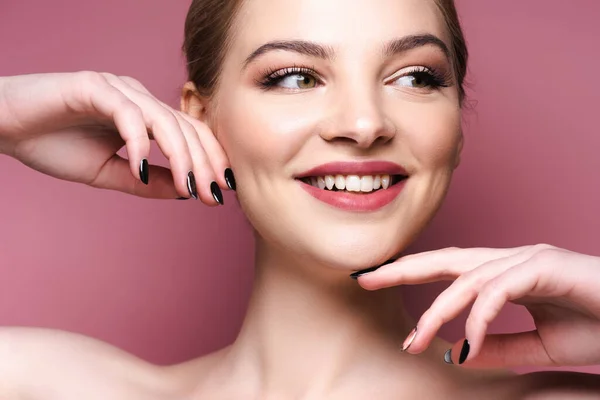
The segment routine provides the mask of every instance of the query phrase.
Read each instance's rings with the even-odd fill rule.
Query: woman
[[[208,356],[170,367],[156,367],[97,341],[66,333],[6,328],[0,332],[0,398],[61,399],[267,399],[304,398],[325,399],[467,398],[588,398],[600,392],[596,377],[582,374],[546,373],[518,376],[500,369],[463,368],[519,365],[580,365],[600,363],[600,298],[594,285],[600,276],[599,259],[543,245],[511,249],[448,249],[396,259],[434,215],[442,201],[460,157],[462,142],[460,121],[467,53],[451,1],[402,0],[302,2],[259,0],[214,2],[203,0],[193,2],[185,28],[190,80],[184,87],[180,111],[170,110],[134,79],[94,73],[39,75],[0,79],[0,150],[37,170],[59,178],[152,198],[196,198],[213,207],[223,202],[222,190],[236,189],[240,204],[256,231],[256,279],[248,314],[234,344]],[[417,322],[410,321],[393,291],[381,289],[400,284],[415,284],[441,279],[456,280]],[[507,300],[523,302],[535,317],[539,331],[520,335],[484,337],[486,325]],[[440,325],[474,302],[466,330],[466,339],[453,346],[433,337]],[[170,170],[148,165],[149,139],[154,138],[170,162]],[[125,143],[129,161],[114,154]]]

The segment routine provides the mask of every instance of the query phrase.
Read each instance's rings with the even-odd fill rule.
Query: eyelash
[[[416,78],[420,78],[421,81],[425,82],[427,87],[434,90],[444,87],[451,87],[452,77],[451,73],[443,73],[439,71],[434,68],[430,68],[422,66],[416,66],[418,67],[413,67],[409,70],[394,78],[391,82],[395,81],[403,77],[412,76]]]
[[[270,69],[264,72],[264,77],[257,82],[263,89],[268,90],[277,86],[281,81],[287,77],[295,75],[307,75],[313,77],[318,85],[322,82],[318,75],[313,68],[306,67],[302,66],[293,66],[280,69]]]
[[[307,75],[315,79],[317,84],[323,83],[313,68],[301,66],[293,66],[280,69],[269,69],[263,73],[263,78],[257,82],[264,90],[268,90],[274,88],[284,79],[290,76],[297,75]],[[442,73],[435,69],[422,66],[417,66],[389,81],[392,82],[407,76],[413,76],[426,83],[427,87],[433,90],[451,86],[452,78],[451,73]]]

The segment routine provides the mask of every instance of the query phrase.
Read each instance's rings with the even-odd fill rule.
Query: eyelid
[[[278,84],[283,80],[290,76],[297,75],[308,75],[315,79],[317,85],[323,85],[325,81],[318,72],[316,72],[315,68],[304,65],[295,65],[281,68],[271,68],[264,71],[263,72],[260,78],[255,81],[264,89],[268,90],[272,89],[291,90],[286,88],[279,88]]]
[[[307,74],[313,76],[318,79],[322,79],[320,74],[312,67],[305,66],[301,65],[294,65],[290,67],[286,67],[275,69],[269,69],[264,72],[262,76],[269,78],[274,78],[283,77],[295,74]]]
[[[436,73],[430,68],[420,65],[414,65],[416,66],[405,67],[397,71],[389,77],[384,80],[385,84],[395,81],[401,77],[409,75],[416,72],[426,72],[432,74],[432,75]]]

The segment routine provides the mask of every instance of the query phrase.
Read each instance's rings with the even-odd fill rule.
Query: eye
[[[311,69],[303,67],[294,67],[290,68],[286,68],[273,71],[267,71],[263,79],[258,82],[263,89],[268,90],[278,88],[294,91],[312,89],[316,87],[320,84],[320,80],[317,78],[317,74]]]
[[[435,89],[449,86],[448,79],[444,75],[437,73],[437,72],[426,67],[414,67],[410,69],[401,71],[389,82],[399,86],[404,87],[420,89]]]
[[[294,75],[290,75],[283,77],[277,85],[288,89],[308,89],[316,87],[317,83],[316,79],[310,75],[304,74],[296,74]]]

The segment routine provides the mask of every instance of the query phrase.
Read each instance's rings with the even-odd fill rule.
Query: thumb
[[[486,335],[484,342],[478,351],[465,355],[469,350],[469,345],[464,345],[465,341],[464,339],[454,344],[452,348],[447,351],[444,358],[447,363],[454,364],[460,364],[461,358],[468,358],[460,365],[466,368],[494,368],[524,366],[551,366],[555,365],[551,358],[548,356],[537,330],[527,332],[510,334],[498,334]]]
[[[129,161],[115,154],[113,157],[106,162],[91,185],[97,188],[114,190],[141,197],[147,198],[164,199],[174,199],[179,197],[174,186],[172,174],[168,168],[154,165],[149,166],[149,175],[148,185],[143,184],[139,179],[131,174]]]

